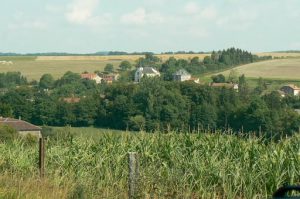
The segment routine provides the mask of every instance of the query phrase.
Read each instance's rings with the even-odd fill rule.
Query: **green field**
[[[100,60],[43,60],[39,60],[34,57],[0,57],[0,61],[3,60],[8,61],[12,61],[13,63],[12,65],[2,64],[0,62],[0,73],[11,71],[18,71],[22,73],[26,77],[30,80],[39,80],[42,75],[46,73],[50,73],[56,78],[60,78],[65,72],[70,71],[80,73],[85,72],[83,71],[93,72],[97,70],[102,71],[107,63],[111,63],[117,68],[121,61],[117,60],[104,61]]]
[[[0,143],[0,198],[127,198],[128,183],[128,164],[127,156],[128,152],[139,152],[140,175],[137,198],[257,198],[268,198],[276,189],[284,184],[300,184],[300,139],[299,135],[276,142],[271,141],[265,142],[259,138],[217,134],[204,134],[200,132],[194,134],[174,133],[163,134],[158,132],[154,133],[143,133],[115,132],[107,130],[88,128],[58,128],[54,134],[48,140],[46,144],[46,176],[44,180],[39,180],[37,166],[38,158],[38,150],[37,143],[19,140],[15,140],[11,143]]]
[[[80,73],[85,71],[92,72],[97,71],[102,71],[107,63],[112,63],[116,70],[122,60],[128,60],[133,63],[141,56],[139,55],[121,55],[119,56],[41,56],[37,57],[19,56],[10,57],[0,56],[0,61],[10,61],[14,64],[6,64],[0,63],[0,73],[11,71],[19,71],[30,80],[39,80],[42,75],[46,73],[50,73],[56,78],[60,78],[65,72],[70,71]],[[279,59],[275,60],[254,63],[242,66],[236,68],[240,74],[244,74],[248,77],[256,78],[260,77],[272,79],[287,79],[300,80],[300,59],[296,57],[300,54],[285,54],[273,53],[272,56],[295,56],[294,58]],[[189,59],[195,56],[199,56],[201,59],[210,54],[185,54],[183,55],[180,54],[176,55],[156,55],[164,61],[173,56],[178,59]],[[205,80],[210,78],[211,74],[203,78]],[[229,71],[229,70],[222,73],[228,76]]]
[[[244,73],[246,77],[254,78],[258,78],[260,77],[268,79],[279,80],[299,80],[300,78],[300,59],[298,58],[294,58],[290,59],[279,59],[267,61],[253,63],[241,66],[235,68],[240,75]],[[230,70],[226,70],[228,71],[220,72],[226,76],[230,73]]]

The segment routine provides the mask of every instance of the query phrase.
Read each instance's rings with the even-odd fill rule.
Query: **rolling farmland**
[[[70,71],[80,73],[85,71],[92,72],[96,70],[102,71],[107,63],[110,63],[114,65],[115,69],[117,69],[122,60],[127,60],[133,63],[139,58],[144,56],[138,55],[117,55],[115,56],[49,56],[27,57],[23,56],[11,57],[0,57],[0,61],[12,62],[12,64],[0,63],[0,73],[11,71],[19,71],[30,80],[39,80],[42,75],[46,73],[52,74],[54,78],[60,78],[65,72]],[[197,56],[203,58],[210,54],[180,54],[176,55],[156,55],[164,61],[173,56],[177,58],[185,59],[189,59]]]
[[[116,69],[122,60],[127,60],[133,63],[139,58],[144,56],[140,55],[117,55],[113,56],[40,56],[36,57],[30,56],[24,56],[8,57],[4,56],[0,57],[0,73],[11,71],[19,71],[30,80],[39,80],[42,75],[46,73],[50,73],[56,78],[61,77],[65,72],[70,71],[80,73],[85,71],[92,72],[96,70],[102,71],[107,63],[112,63]],[[246,67],[247,76],[252,77],[257,77],[257,75],[265,77],[286,78],[294,78],[298,73],[294,71],[299,63],[300,58],[298,59],[291,59],[275,60],[270,62],[256,63],[252,65],[240,67],[241,73]],[[197,56],[201,59],[211,54],[160,54],[156,55],[164,61],[171,57],[175,57],[177,59],[190,59]],[[300,53],[255,53],[260,56],[287,57],[300,57]],[[272,74],[268,73],[269,68],[267,68],[273,64],[276,69]],[[281,68],[277,75],[276,70]],[[281,66],[288,67],[283,70]],[[265,70],[266,75],[262,70]],[[293,75],[290,77],[289,73]],[[260,69],[256,71],[258,67]],[[252,68],[253,65],[253,72]]]
[[[261,62],[253,63],[241,66],[235,68],[235,70],[237,70],[239,74],[245,74],[246,77],[258,78],[261,77],[270,79],[295,80],[299,80],[300,78],[300,59],[296,58],[292,58],[294,59],[279,59]],[[221,73],[228,77],[229,71],[231,70],[227,70],[227,71]]]

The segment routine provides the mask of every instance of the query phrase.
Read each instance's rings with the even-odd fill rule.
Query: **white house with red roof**
[[[82,75],[81,73],[81,78],[84,79],[92,80],[96,81],[97,84],[100,84],[102,80],[103,79],[96,74],[94,73],[83,73]]]

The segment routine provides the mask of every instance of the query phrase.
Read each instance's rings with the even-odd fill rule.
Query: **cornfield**
[[[139,198],[268,198],[279,187],[285,184],[300,184],[300,139],[299,135],[277,141],[266,142],[262,139],[253,137],[242,137],[230,135],[215,134],[153,133],[127,133],[105,132],[91,137],[79,135],[75,136],[67,129],[61,129],[53,136],[49,137],[46,144],[46,175],[45,179],[39,179],[38,166],[38,143],[25,141],[20,139],[0,144],[0,198],[127,198],[128,182],[128,169],[127,156],[128,152],[139,152],[140,175],[138,187],[139,193]]]

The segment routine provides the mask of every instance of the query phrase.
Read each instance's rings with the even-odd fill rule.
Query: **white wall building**
[[[140,67],[136,70],[135,74],[135,78],[134,81],[136,82],[140,82],[143,77],[145,76],[147,77],[151,77],[160,76],[160,73],[155,69],[151,67]]]
[[[191,74],[189,74],[186,70],[182,69],[179,70],[175,73],[173,75],[173,80],[176,81],[182,81],[180,82],[191,80]]]

